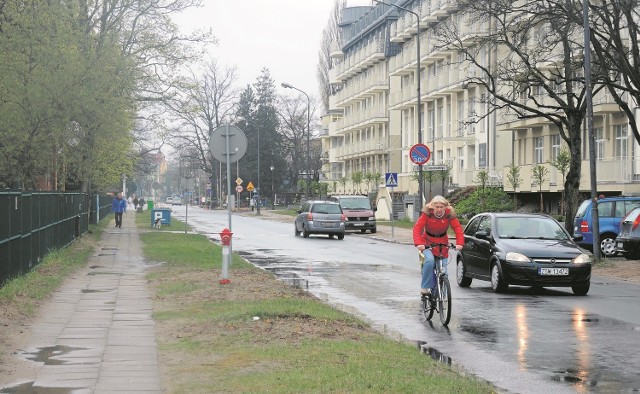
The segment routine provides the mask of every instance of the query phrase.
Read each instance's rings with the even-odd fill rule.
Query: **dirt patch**
[[[592,275],[595,276],[625,281],[631,283],[640,284],[640,260],[617,260],[608,261],[592,268]]]

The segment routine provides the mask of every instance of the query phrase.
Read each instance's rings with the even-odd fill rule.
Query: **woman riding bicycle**
[[[461,250],[464,243],[463,229],[457,218],[454,210],[443,196],[438,195],[423,207],[422,212],[415,224],[413,228],[413,235],[414,243],[417,249],[424,253],[425,259],[422,269],[421,294],[426,295],[431,295],[435,286],[434,269],[434,254],[448,259],[448,247],[443,247],[425,250],[427,245],[436,244],[449,244],[447,232],[449,227],[453,228],[456,238],[456,249]]]

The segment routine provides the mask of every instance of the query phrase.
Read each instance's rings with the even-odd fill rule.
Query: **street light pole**
[[[420,36],[421,32],[420,25],[420,16],[415,12],[404,7],[378,0],[372,0],[375,2],[400,9],[412,14],[416,17],[417,23],[416,48],[416,67],[417,89],[417,108],[416,113],[418,128],[417,137],[418,135],[418,144],[423,144],[421,110],[421,83],[420,52]],[[418,190],[419,203],[422,205],[423,195],[423,166],[418,164],[419,170],[418,186],[419,192]],[[435,146],[435,134],[434,132],[433,143]],[[434,145],[430,149],[435,150]],[[422,209],[421,205],[420,208],[418,211]]]
[[[272,210],[275,210],[275,203],[274,184],[273,173],[274,167],[272,163],[270,166],[271,176],[272,202]]]
[[[285,88],[297,90],[305,95],[307,99],[307,125],[306,148],[306,170],[305,168],[306,176],[306,191],[307,199],[309,199],[310,193],[310,185],[309,176],[311,172],[310,169],[311,166],[310,161],[310,99],[307,93],[285,82],[281,82],[281,86]]]

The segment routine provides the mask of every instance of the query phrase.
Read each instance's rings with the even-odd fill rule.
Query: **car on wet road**
[[[636,207],[628,213],[626,217],[622,221],[620,225],[620,231],[616,239],[618,252],[619,250],[625,258],[631,260],[640,259],[640,207]]]
[[[345,235],[345,217],[339,203],[330,201],[307,201],[302,205],[294,222],[295,232],[295,236],[302,234],[304,238],[308,238],[312,234],[322,234],[327,235],[331,238],[337,237],[339,240],[343,240]]]
[[[457,284],[462,287],[469,287],[474,279],[489,281],[494,292],[504,292],[512,285],[543,287],[571,287],[575,295],[586,295],[590,289],[591,267],[591,254],[577,245],[574,238],[553,218],[543,214],[497,213],[482,213],[473,217],[466,226],[464,232],[465,243],[457,258],[456,264]]]

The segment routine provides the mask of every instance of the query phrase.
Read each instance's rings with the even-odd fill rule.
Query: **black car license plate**
[[[540,267],[538,273],[542,276],[565,276],[569,275],[569,269],[567,268],[550,268]]]

